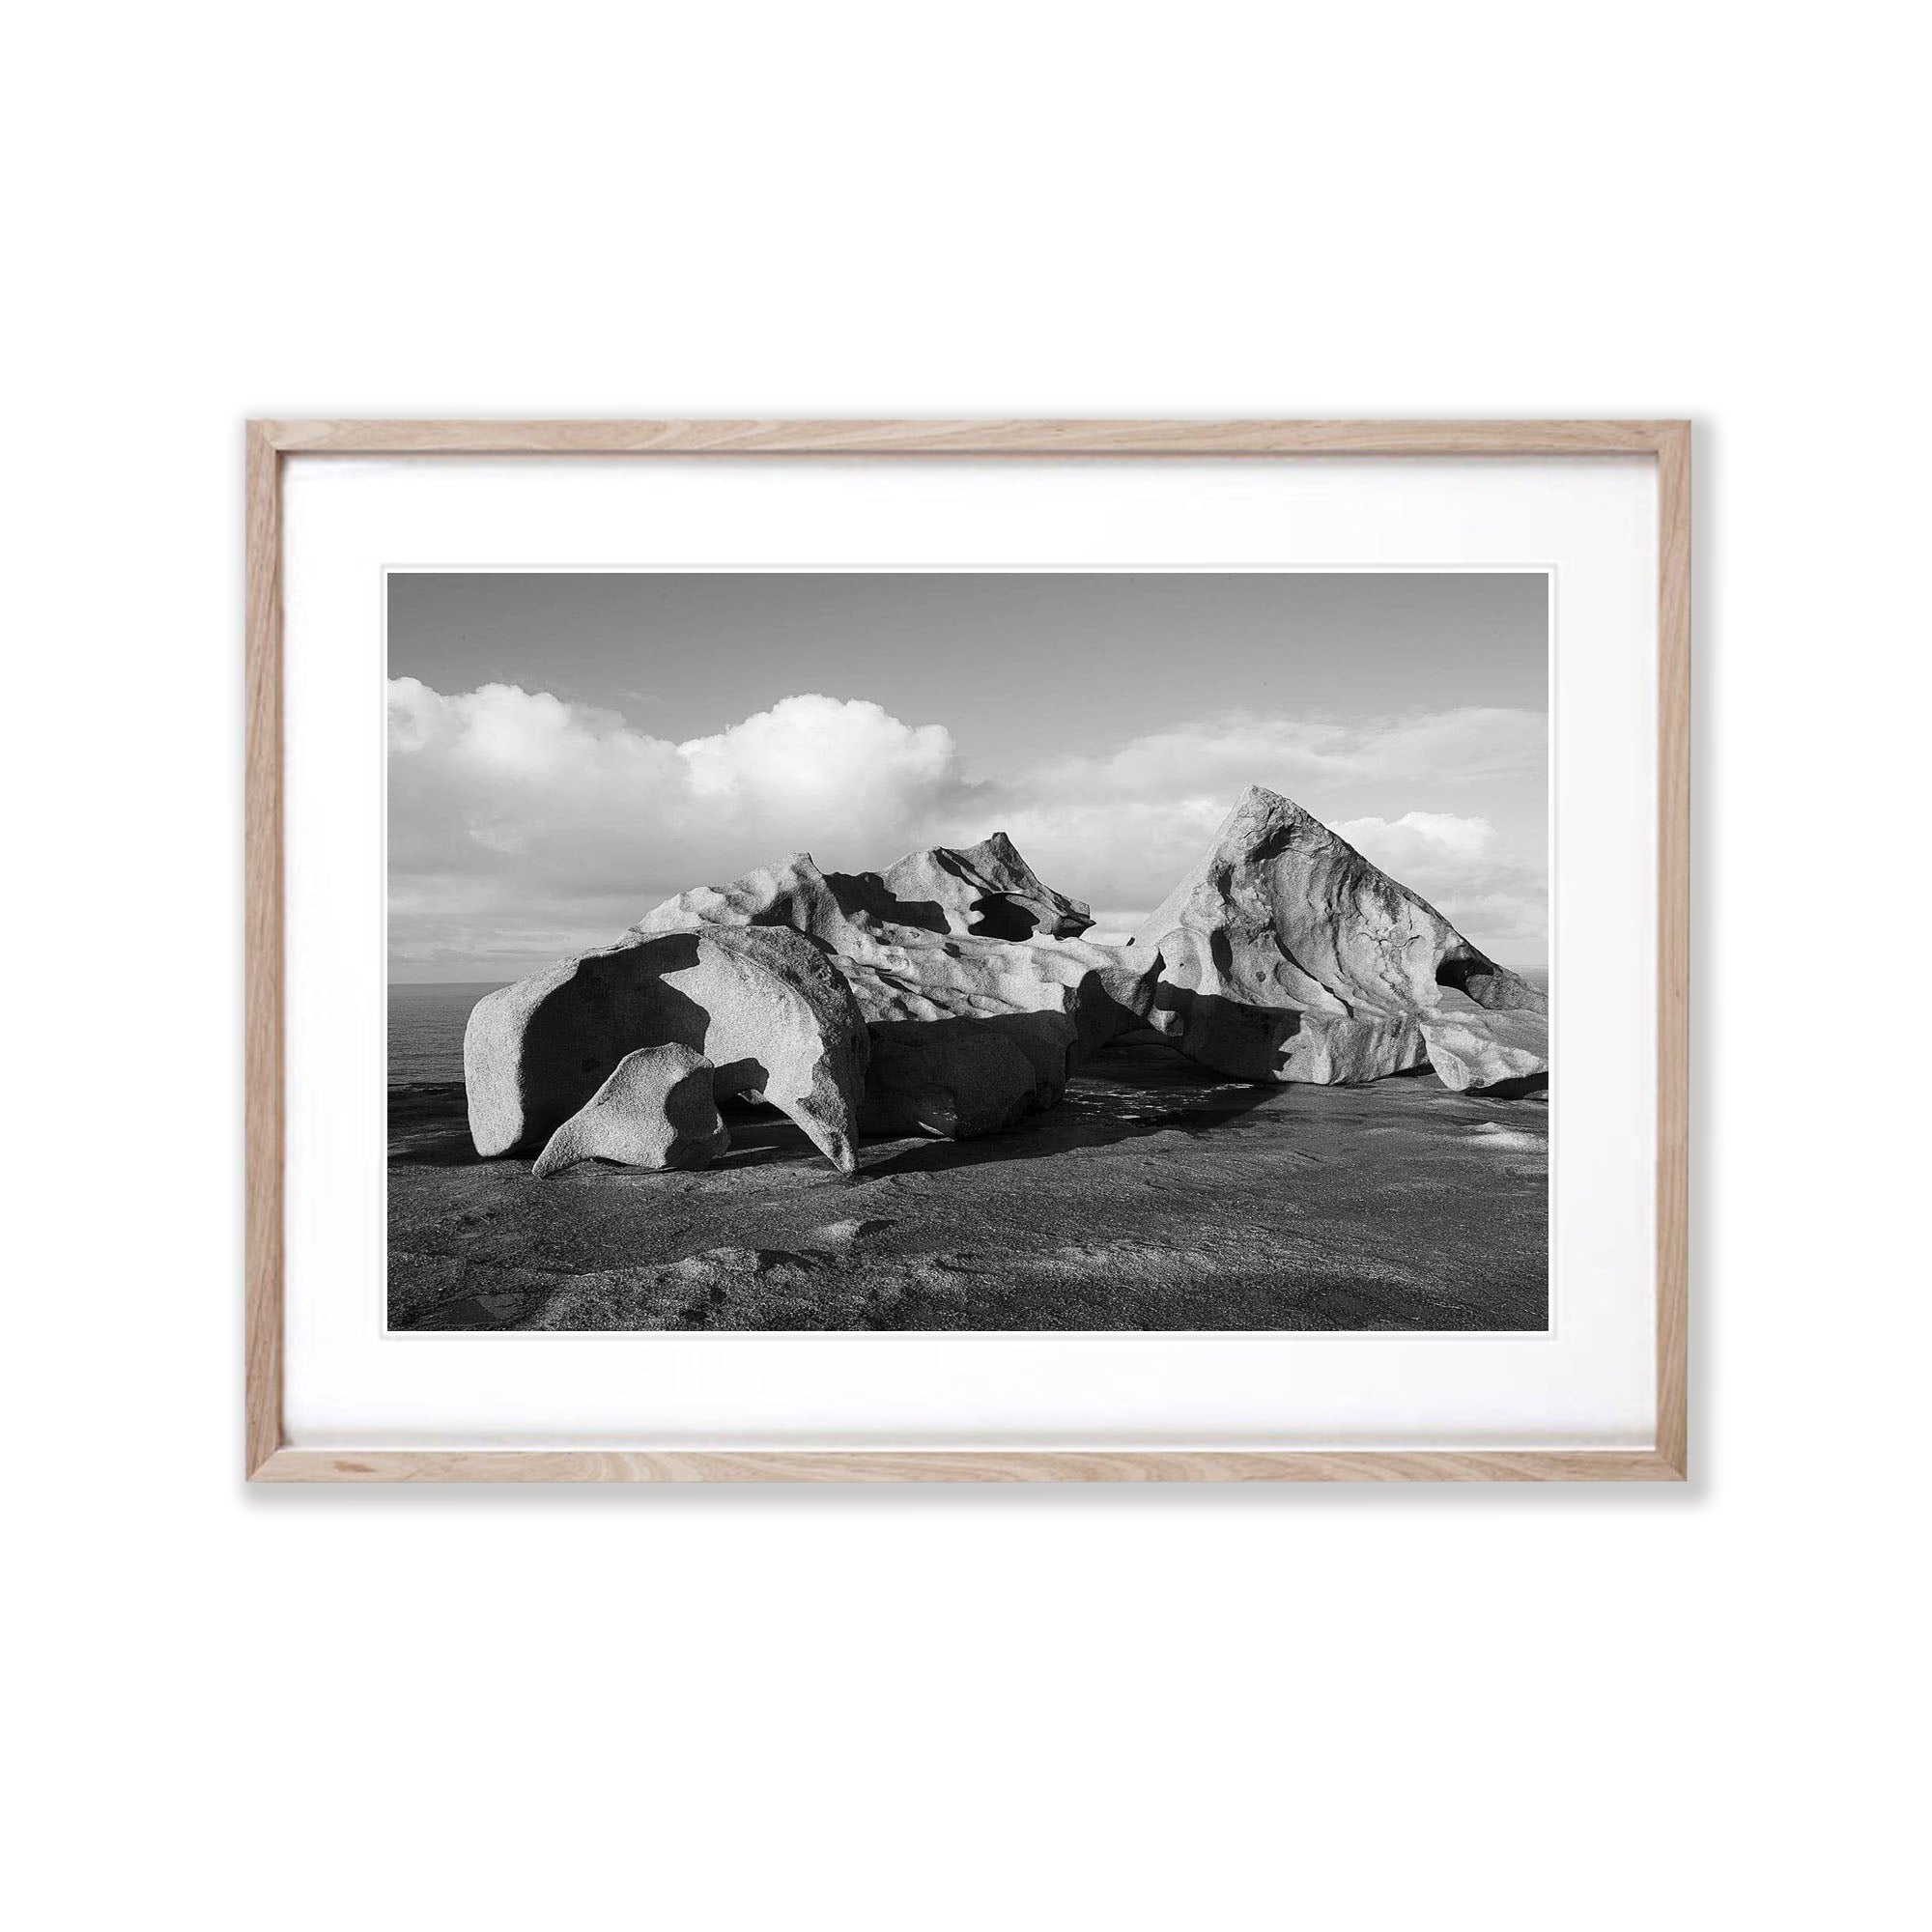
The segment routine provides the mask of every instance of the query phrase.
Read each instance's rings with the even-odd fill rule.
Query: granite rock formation
[[[779,865],[750,872],[726,887],[691,890],[656,907],[631,929],[637,934],[726,927],[785,927],[816,941],[853,992],[867,1022],[982,1018],[1028,1011],[1060,1011],[1075,1020],[1083,1054],[1145,1019],[1152,995],[1153,962],[1073,937],[1004,937],[951,929],[941,901],[901,899],[879,874],[824,872],[808,854],[794,854]],[[1011,846],[999,836],[966,851],[915,854],[893,868],[902,879],[952,860],[965,871],[971,855]],[[1078,905],[1039,887],[1043,904]],[[1085,918],[1084,909],[1061,918]]]
[[[1453,1091],[1536,1084],[1548,1069],[1547,1000],[1472,946],[1436,911],[1285,797],[1252,786],[1221,827],[1211,847],[1124,947],[1088,942],[1089,907],[1045,886],[1002,833],[968,848],[915,851],[881,874],[826,872],[802,852],[718,888],[696,887],[654,907],[615,946],[570,959],[484,999],[471,1013],[464,1049],[472,1139],[485,1155],[544,1143],[539,1176],[590,1157],[658,1168],[701,1163],[725,1147],[715,1102],[741,1094],[782,1109],[842,1172],[854,1171],[858,1134],[965,1137],[1001,1131],[1058,1101],[1082,1059],[1144,1024],[1212,1072],[1258,1083],[1356,1084],[1433,1065]]]
[[[631,937],[619,945],[568,960],[484,998],[471,1012],[465,1037],[465,1074],[472,1141],[483,1155],[504,1152],[549,1136],[596,1094],[625,1057],[642,1047],[683,1045],[712,1062],[715,1096],[750,1094],[783,1111],[841,1172],[854,1171],[857,1118],[869,1044],[858,1005],[820,949],[797,931],[720,927]]]
[[[597,1159],[652,1171],[702,1167],[729,1148],[729,1135],[718,1111],[714,1063],[687,1045],[666,1044],[629,1052],[588,1101],[554,1131],[532,1168],[532,1175],[540,1179],[584,1160]]]
[[[1480,1008],[1525,1016],[1511,1033],[1508,1058],[1522,1070],[1496,1077],[1523,1078],[1537,1020],[1548,1011],[1545,995],[1482,953],[1423,899],[1393,880],[1300,807],[1256,785],[1237,802],[1208,850],[1128,943],[1135,953],[1160,958],[1151,1023],[1193,1059],[1231,1077],[1261,1081],[1360,1082],[1422,1066],[1430,1055],[1424,1025],[1453,993]],[[1462,1057],[1446,1037],[1444,1050],[1470,1078],[1497,1061]]]
[[[1057,1103],[1074,1065],[1109,1040],[1145,1021],[1152,1000],[1154,962],[1078,938],[1092,921],[1087,907],[1045,887],[1002,833],[974,847],[914,852],[884,874],[825,872],[805,853],[724,886],[689,891],[652,909],[632,931],[786,928],[815,941],[853,994],[871,1035],[872,1058],[861,1124],[870,1133],[921,1133],[961,1138],[1004,1129],[1026,1113]]]

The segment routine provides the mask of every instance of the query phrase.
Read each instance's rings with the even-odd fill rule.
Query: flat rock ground
[[[590,1163],[537,1182],[527,1156],[480,1160],[469,1142],[461,1083],[404,1086],[390,1091],[389,1298],[391,1327],[470,1329],[1540,1329],[1547,1325],[1548,1113],[1543,1099],[1453,1094],[1431,1073],[1353,1088],[1264,1088],[1218,1080],[1159,1044],[1116,1043],[1087,1064],[1059,1106],[1009,1134],[960,1143],[917,1139],[865,1142],[856,1177],[838,1177],[782,1115],[758,1107],[726,1111],[734,1145],[724,1159],[698,1173],[648,1174]]]

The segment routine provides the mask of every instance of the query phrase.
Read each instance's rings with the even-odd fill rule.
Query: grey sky
[[[1546,709],[1546,579],[1539,574],[392,574],[388,668],[449,694],[499,680],[620,712],[637,728],[676,740],[708,734],[798,690],[871,699],[909,724],[946,723],[983,772],[1017,770],[1055,751],[1097,749],[1209,709],[1234,707],[1351,717],[1489,705]]]
[[[807,846],[828,867],[884,867],[910,843],[1008,829],[1051,883],[1122,919],[1149,911],[1208,819],[1250,781],[1295,796],[1506,959],[1542,959],[1548,581],[1539,573],[1151,573],[1147,574],[391,574],[388,668],[406,700],[390,753],[392,975],[403,980],[499,979],[528,970],[573,944],[605,941],[658,898]],[[806,693],[845,703],[821,715],[782,703]],[[531,696],[465,699],[492,684]]]

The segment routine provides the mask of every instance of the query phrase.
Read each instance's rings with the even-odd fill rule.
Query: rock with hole
[[[632,936],[620,945],[575,957],[486,997],[471,1010],[465,1037],[465,1073],[471,1137],[479,1152],[490,1155],[539,1144],[590,1100],[626,1056],[642,1048],[680,1045],[712,1062],[714,1096],[754,1093],[788,1116],[842,1173],[856,1166],[856,1133],[869,1043],[855,997],[820,949],[801,934],[781,928],[708,928]]]

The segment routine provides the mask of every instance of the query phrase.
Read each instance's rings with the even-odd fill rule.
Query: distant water
[[[462,1043],[469,1013],[477,1001],[505,981],[391,984],[388,989],[388,1084],[393,1087],[419,1083],[456,1081],[463,1077]],[[1547,967],[1518,968],[1522,978],[1547,992],[1550,979]]]
[[[479,1000],[503,982],[465,982],[457,983],[391,984],[388,989],[387,1084],[392,1087],[428,1082],[457,1081],[463,1077],[462,1043],[469,1013]]]

